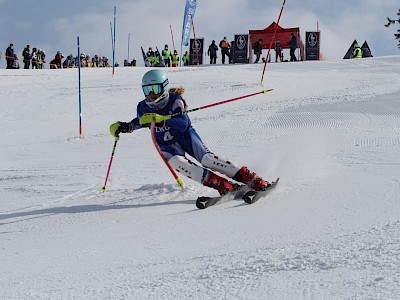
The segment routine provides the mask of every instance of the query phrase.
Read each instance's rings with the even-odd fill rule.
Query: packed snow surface
[[[166,69],[171,86],[185,86],[185,97],[190,109],[272,88],[271,92],[190,113],[192,123],[210,150],[219,156],[248,167],[269,181],[280,177],[279,186],[265,198],[251,206],[237,199],[201,211],[195,208],[197,196],[218,194],[182,176],[185,187],[182,192],[155,150],[148,128],[122,135],[117,145],[106,192],[102,190],[114,142],[108,126],[115,121],[129,121],[135,117],[137,103],[143,99],[140,83],[146,68],[116,68],[114,77],[110,69],[82,69],[82,118],[83,138],[79,136],[78,70],[0,70],[0,141],[0,299],[399,299],[400,283],[400,56],[367,59],[267,64],[263,87],[261,81],[262,65],[227,65]]]

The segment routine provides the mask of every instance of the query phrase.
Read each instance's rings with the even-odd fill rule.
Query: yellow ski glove
[[[154,119],[156,124],[159,125],[163,124],[164,122],[165,121],[171,118],[171,115],[167,115],[165,116],[154,113],[149,113],[145,114],[140,118],[139,123],[141,125],[150,124],[153,120]],[[161,126],[156,126],[159,127],[163,127]]]

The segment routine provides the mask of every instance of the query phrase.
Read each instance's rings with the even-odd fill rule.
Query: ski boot
[[[243,166],[235,175],[233,178],[236,181],[241,182],[245,184],[256,191],[263,191],[267,189],[271,184],[267,181],[264,180],[253,172],[249,172],[251,171],[245,166]]]
[[[239,187],[239,185],[233,183],[222,177],[221,177],[214,173],[210,172],[210,174],[208,180],[204,180],[203,183],[204,186],[210,187],[215,189],[218,190],[219,194],[221,195],[225,195],[230,192],[233,191],[237,190]]]

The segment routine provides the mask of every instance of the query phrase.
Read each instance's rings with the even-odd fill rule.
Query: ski
[[[242,198],[246,203],[251,204],[255,203],[256,202],[261,198],[265,196],[273,189],[274,189],[277,184],[279,181],[279,177],[274,181],[273,181],[269,187],[266,190],[262,191],[257,191],[251,190],[245,193],[243,197]]]
[[[198,197],[196,201],[196,207],[200,209],[204,209],[214,205],[218,203],[221,203],[236,199],[241,199],[247,191],[243,188],[246,186],[240,186],[239,189],[228,193],[229,194],[213,197],[208,197],[206,196]]]
[[[142,53],[145,66],[145,67],[149,67],[151,66],[149,61],[148,60],[148,59],[142,47],[141,48]]]
[[[161,67],[165,67],[165,63],[161,54],[161,52],[159,52],[158,48],[156,45],[156,49],[158,53],[158,57],[160,64]]]

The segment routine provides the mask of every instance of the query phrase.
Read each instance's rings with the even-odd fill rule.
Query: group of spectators
[[[160,53],[157,48],[154,52],[151,46],[145,55],[151,67],[179,67],[180,57],[176,49],[172,52],[171,51],[168,46],[169,45],[165,45],[163,50]],[[189,65],[189,54],[187,50],[183,55],[182,60],[184,66],[185,66]]]
[[[178,67],[180,62],[180,57],[176,49],[172,52],[166,44],[160,54],[157,48],[154,52],[151,46],[145,55],[151,67]],[[234,40],[230,44],[225,36],[217,46],[215,40],[212,41],[208,48],[207,54],[210,59],[210,64],[216,64],[219,47],[221,50],[221,60],[222,64],[228,63],[233,63]],[[46,55],[45,51],[39,48],[34,48],[30,49],[30,45],[27,45],[22,52],[23,62],[23,69],[40,69],[44,68]],[[79,58],[70,53],[63,62],[64,56],[59,50],[49,64],[50,69],[69,68],[78,67],[79,63]],[[95,55],[93,58],[88,54],[81,53],[80,56],[81,67],[111,67],[107,57]],[[7,49],[5,56],[7,63],[7,69],[19,69],[20,65],[18,57],[14,50],[14,45],[11,43]],[[287,42],[290,46],[290,61],[297,61],[295,54],[297,46],[297,37],[292,33],[291,40]],[[280,41],[275,41],[275,62],[283,61],[283,56],[282,47]],[[254,45],[253,49],[256,57],[255,63],[259,62],[262,51],[262,41],[260,38]],[[189,65],[190,59],[188,51],[186,51],[182,58],[183,66]],[[134,58],[130,63],[125,58],[123,66],[136,66],[136,61]],[[115,67],[119,67],[119,63],[115,63]]]
[[[22,52],[24,67],[25,69],[29,69],[30,64],[32,63],[32,69],[42,69],[45,62],[46,55],[44,50],[35,48],[32,49],[32,53],[30,53],[30,46],[28,45]],[[7,69],[19,69],[20,67],[19,60],[17,55],[14,51],[14,46],[12,42],[6,50],[5,56],[7,64]]]
[[[297,38],[295,34],[291,32],[291,38],[287,43],[289,44],[290,50],[290,62],[297,61],[296,55],[295,57],[295,52],[297,48]],[[279,62],[278,61],[282,62],[284,61],[281,42],[277,39],[275,42],[275,62]],[[256,58],[255,63],[259,63],[260,57],[262,53],[262,39],[260,39],[255,43],[253,51],[256,56]],[[263,62],[265,62],[264,59],[263,57]]]
[[[225,37],[220,41],[219,46],[221,49],[221,58],[222,64],[226,64],[225,63],[227,57],[229,63],[233,63],[233,46],[234,42],[233,41],[230,43],[228,42],[226,37]],[[210,58],[210,64],[216,64],[217,54],[219,49],[217,45],[216,44],[215,40],[212,40],[212,42],[209,46],[208,49],[207,54]]]
[[[23,64],[23,69],[43,69],[46,62],[46,52],[39,48],[32,48],[32,52],[30,46],[31,45],[27,45],[22,52]],[[79,57],[71,54],[66,57],[63,62],[64,56],[61,51],[57,51],[54,57],[49,64],[50,69],[71,68],[78,67],[79,63]],[[81,67],[110,67],[109,63],[108,58],[104,56],[100,57],[97,55],[91,58],[89,54],[81,53],[80,58]],[[6,50],[5,57],[7,64],[7,69],[19,69],[20,65],[19,60],[17,55],[14,51],[14,46],[12,42]],[[135,60],[131,64],[137,65]]]

